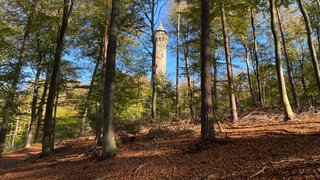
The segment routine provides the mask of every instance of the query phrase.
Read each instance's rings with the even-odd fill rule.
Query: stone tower
[[[155,58],[156,68],[156,77],[161,79],[166,77],[166,47],[168,43],[168,37],[166,32],[163,26],[161,21],[156,31],[155,32],[156,50]]]

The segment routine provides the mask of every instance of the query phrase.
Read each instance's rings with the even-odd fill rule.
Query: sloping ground
[[[224,132],[216,132],[218,139],[221,143],[217,143],[207,150],[196,152],[195,146],[200,136],[200,124],[190,124],[186,121],[175,122],[168,125],[164,124],[160,127],[143,127],[141,133],[134,137],[124,137],[118,145],[118,152],[117,157],[102,161],[96,161],[101,149],[94,147],[94,137],[85,137],[60,143],[55,152],[48,156],[40,158],[36,155],[29,153],[32,149],[40,150],[38,145],[29,149],[10,153],[0,160],[0,179],[320,179],[320,115],[319,110],[300,114],[295,121],[286,123],[282,122],[282,115],[271,112],[255,112],[242,116],[240,126],[236,128],[223,124]]]

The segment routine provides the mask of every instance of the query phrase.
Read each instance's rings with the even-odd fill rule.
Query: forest
[[[52,178],[65,179],[69,177],[91,179],[139,179],[143,178],[168,179],[220,179],[319,178],[320,144],[320,0],[314,0],[152,0],[57,0],[0,0],[0,168],[0,179],[48,179]],[[162,22],[169,39],[167,50],[167,77],[157,77],[156,32]],[[73,169],[50,177],[46,175],[49,168],[54,172],[61,168]],[[41,173],[36,173],[37,166],[45,168]],[[105,166],[105,170],[97,171],[98,166]],[[241,152],[242,158],[234,156]]]

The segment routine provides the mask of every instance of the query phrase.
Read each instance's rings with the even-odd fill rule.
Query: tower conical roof
[[[161,21],[157,29],[158,30],[160,30],[165,31],[163,26],[162,21]]]

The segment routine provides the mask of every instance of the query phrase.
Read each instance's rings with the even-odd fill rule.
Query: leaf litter
[[[226,143],[217,143],[203,151],[195,152],[191,150],[198,141],[200,136],[200,123],[187,120],[181,120],[163,123],[141,126],[140,132],[134,135],[130,134],[118,138],[118,152],[116,157],[102,161],[97,160],[101,154],[101,147],[95,146],[94,137],[88,136],[70,140],[57,142],[55,151],[48,156],[40,157],[41,145],[35,144],[29,148],[8,153],[0,159],[0,179],[8,180],[13,179],[320,179],[320,109],[311,109],[298,114],[295,121],[284,123],[280,112],[269,110],[259,110],[241,115],[239,127],[233,127],[227,123],[223,123],[223,132],[216,131],[217,140]]]

